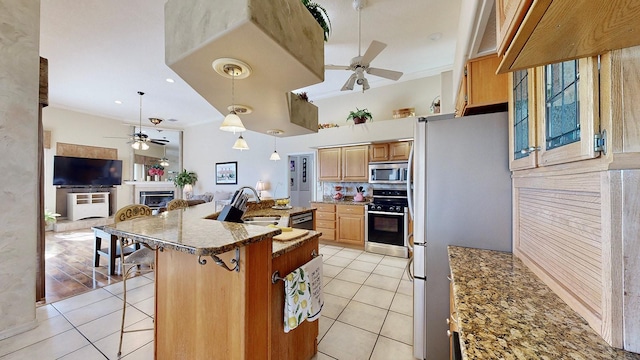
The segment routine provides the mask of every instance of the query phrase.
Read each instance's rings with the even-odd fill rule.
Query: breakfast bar
[[[283,282],[272,283],[272,274],[276,271],[285,275],[308,262],[318,251],[318,233],[311,231],[301,237],[283,243],[272,238],[282,232],[282,228],[217,221],[214,203],[206,203],[179,210],[166,212],[156,216],[134,219],[104,227],[105,232],[144,243],[156,249],[155,282],[155,359],[198,359],[213,358],[236,359],[310,359],[317,351],[318,322],[305,322],[288,334],[283,332]],[[293,347],[298,351],[287,354],[284,349]],[[261,209],[254,203],[255,214]],[[295,211],[312,211],[312,209],[295,209]],[[246,214],[251,215],[251,205]]]

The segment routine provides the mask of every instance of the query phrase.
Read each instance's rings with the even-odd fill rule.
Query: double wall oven
[[[408,256],[408,227],[409,219],[407,207],[408,205],[407,190],[379,189],[373,189],[373,201],[367,206],[365,214],[365,250],[369,252],[407,258]]]

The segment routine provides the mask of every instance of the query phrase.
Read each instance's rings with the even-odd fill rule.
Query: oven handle
[[[403,213],[396,213],[390,212],[372,211],[368,211],[369,214],[374,214],[387,215],[402,216],[406,215]]]

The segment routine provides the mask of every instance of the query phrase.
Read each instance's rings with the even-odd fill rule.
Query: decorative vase
[[[160,175],[154,175],[154,181],[160,181]]]

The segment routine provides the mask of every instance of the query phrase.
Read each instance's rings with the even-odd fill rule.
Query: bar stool
[[[124,330],[127,302],[127,289],[126,284],[127,280],[137,273],[140,274],[154,271],[155,259],[155,250],[150,248],[148,245],[142,243],[142,247],[134,251],[124,259],[124,252],[120,253],[121,258],[120,265],[122,277],[123,289],[123,306],[122,319],[120,333],[119,347],[117,355],[121,357],[122,343],[124,333],[151,330],[154,328],[130,330]],[[115,223],[119,222],[152,215],[152,209],[146,205],[134,204],[122,208],[115,214]],[[138,246],[141,244],[129,239],[118,237],[119,247],[123,249],[131,245],[137,244]],[[142,270],[141,266],[149,266]]]
[[[179,199],[173,199],[167,203],[167,211],[171,211],[172,210],[188,208],[189,204],[187,200]]]

